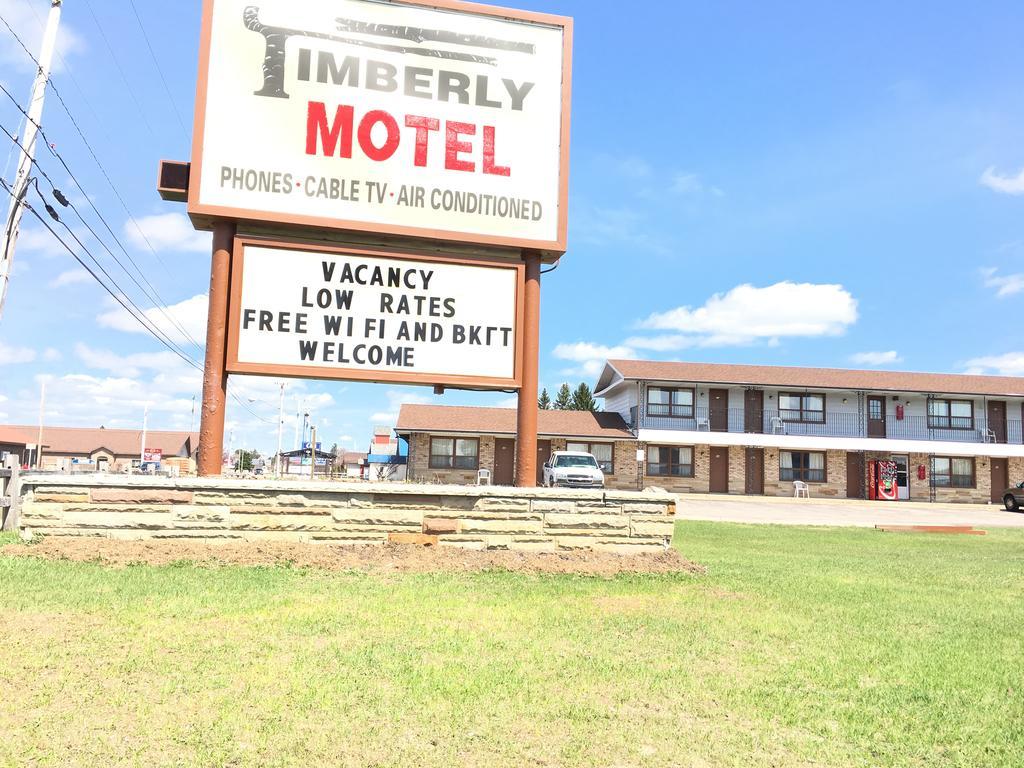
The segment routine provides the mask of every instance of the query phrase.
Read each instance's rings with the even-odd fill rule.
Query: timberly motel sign
[[[159,190],[164,199],[185,201],[194,226],[214,230],[201,430],[200,475],[220,472],[228,373],[385,382],[518,391],[517,485],[535,484],[540,265],[557,259],[566,249],[572,19],[448,0],[261,0],[204,0],[192,162],[161,162]]]

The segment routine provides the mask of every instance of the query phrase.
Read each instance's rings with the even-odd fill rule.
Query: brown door
[[[709,449],[711,454],[710,467],[710,492],[715,493],[728,493],[729,487],[729,460],[728,456],[729,450],[727,447],[712,447]]]
[[[848,498],[853,499],[861,499],[866,498],[865,489],[865,457],[863,452],[848,452],[846,457],[847,487],[846,493]]]
[[[543,466],[549,459],[551,452],[551,440],[537,440],[536,482],[538,486],[543,485]]]
[[[987,407],[988,425],[988,429],[994,436],[995,442],[1000,443],[1007,443],[1007,437],[1006,405],[1005,401],[988,401]]]
[[[1000,504],[1003,502],[1003,493],[1009,485],[1008,468],[1008,461],[1004,458],[992,458],[990,463],[991,467],[991,491],[990,498],[993,503]]]
[[[867,399],[867,437],[886,437],[886,401],[884,397],[870,396]]]
[[[495,438],[495,446],[494,467],[492,480],[493,484],[510,486],[514,484],[515,447],[517,442],[513,439],[503,439]]]
[[[762,433],[764,429],[764,420],[763,416],[764,406],[764,394],[763,390],[746,390],[744,397],[744,430],[748,433]]]
[[[710,431],[723,432],[728,432],[728,407],[729,393],[727,389],[711,389],[708,394],[709,398],[709,427]]]
[[[745,463],[745,493],[749,495],[763,495],[764,491],[764,448],[746,448]]]

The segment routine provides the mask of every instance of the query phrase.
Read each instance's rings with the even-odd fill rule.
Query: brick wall
[[[430,435],[423,433],[413,433],[410,437],[408,477],[410,481],[431,483],[475,485],[477,480],[477,470],[434,469],[429,466],[430,450]],[[493,476],[495,447],[494,437],[485,435],[479,437],[479,468],[491,471]]]
[[[22,476],[21,525],[39,534],[59,536],[99,536],[124,539],[287,540],[341,544],[377,544],[389,541],[482,549],[541,551],[588,549],[628,553],[664,550],[673,536],[676,497],[666,493],[397,484],[236,481],[202,478],[116,478],[108,476],[58,477],[26,474]]]
[[[709,445],[698,445],[693,447],[694,477],[690,478],[658,476],[649,475],[645,473],[643,485],[661,488],[673,493],[709,493],[710,475]],[[647,444],[638,444],[645,447]]]
[[[808,483],[810,496],[817,497],[846,498],[846,451],[830,450],[826,452],[826,481],[821,483]],[[773,496],[793,496],[794,492],[793,482],[780,480],[779,448],[765,448],[765,494]]]

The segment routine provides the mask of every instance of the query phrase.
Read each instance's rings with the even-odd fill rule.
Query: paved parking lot
[[[873,527],[879,525],[969,525],[980,527],[1024,527],[1024,513],[1011,513],[995,505],[935,504],[916,502],[876,502],[853,500],[797,499],[765,497],[698,495],[682,495],[676,512],[679,519],[775,524]]]

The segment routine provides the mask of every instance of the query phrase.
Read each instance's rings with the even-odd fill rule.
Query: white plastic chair
[[[794,498],[810,498],[809,492],[809,488],[806,482],[800,481],[793,481],[794,489]]]
[[[477,477],[476,482],[477,485],[491,485],[491,474],[490,470],[486,469],[479,469],[477,473]]]
[[[771,434],[786,434],[785,424],[781,417],[775,416],[770,419]]]
[[[697,431],[702,431],[700,430],[705,429],[710,432],[710,422],[708,418],[696,418],[696,427]]]

